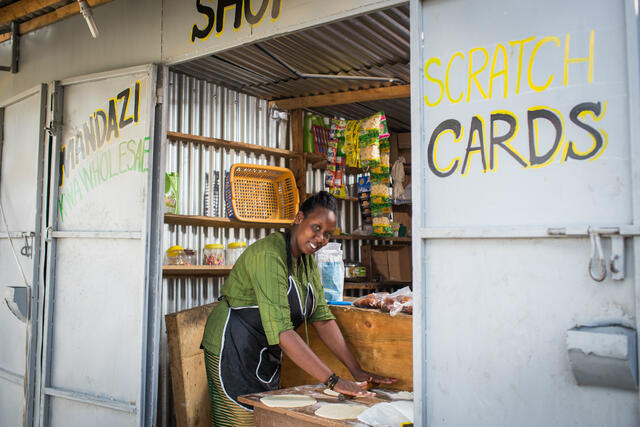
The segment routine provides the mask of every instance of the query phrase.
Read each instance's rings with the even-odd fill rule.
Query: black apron
[[[279,389],[280,383],[280,369],[282,358],[282,351],[279,345],[269,345],[261,322],[258,306],[248,307],[230,307],[223,334],[220,356],[220,378],[223,390],[228,397],[239,405],[252,411],[252,406],[238,402],[237,397],[243,395]],[[295,329],[303,323],[305,319],[311,317],[316,308],[316,301],[312,286],[307,279],[307,297],[303,303],[293,278],[290,274],[287,295],[290,308],[291,321]],[[226,300],[222,302],[228,304]]]

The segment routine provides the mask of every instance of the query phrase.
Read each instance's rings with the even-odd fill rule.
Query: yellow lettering
[[[593,79],[594,55],[594,30],[591,30],[590,34],[589,47],[589,57],[583,57],[569,58],[570,40],[570,33],[566,34],[565,42],[564,61],[564,74],[563,85],[566,86],[568,85],[568,65],[572,63],[588,62],[588,83],[592,83]]]
[[[500,76],[504,76],[504,92],[503,96],[506,100],[508,92],[508,59],[506,49],[500,42],[496,47],[492,61],[490,77],[489,99],[492,99],[493,82],[495,78]],[[503,60],[504,68],[497,72],[495,70],[497,57],[500,50],[503,56]]]
[[[558,47],[560,46],[560,41],[558,37],[553,36],[549,36],[541,39],[535,46],[531,54],[528,67],[528,71],[527,75],[529,87],[537,92],[540,92],[548,88],[554,78],[553,74],[550,75],[546,83],[542,86],[538,86],[533,83],[532,76],[532,69],[535,57],[540,47],[544,44],[552,41],[555,42]]]
[[[471,84],[472,80],[473,80],[480,93],[485,100],[487,99],[487,95],[482,88],[479,83],[476,76],[483,71],[486,67],[488,63],[488,53],[485,48],[480,47],[478,48],[474,48],[469,51],[469,71],[467,91],[467,102],[471,101],[470,100],[471,92]],[[484,61],[481,67],[477,70],[473,71],[473,52],[480,52],[484,53]]]
[[[444,92],[443,82],[440,80],[429,75],[428,70],[430,65],[435,63],[436,65],[440,66],[442,61],[437,57],[432,57],[426,62],[424,70],[426,79],[437,84],[440,88],[440,94],[438,98],[435,102],[431,103],[426,95],[424,97],[426,105],[431,107],[435,106],[439,104],[443,96]]]
[[[450,59],[447,66],[446,70],[445,83],[446,93],[448,98],[451,103],[457,103],[462,100],[464,96],[464,92],[461,92],[459,97],[455,99],[452,98],[450,91],[449,79],[450,73],[450,69],[454,59],[457,57],[464,59],[464,55],[460,52],[456,52]]]
[[[517,45],[520,46],[518,57],[518,67],[517,76],[516,89],[515,93],[518,94],[520,90],[520,86],[522,69],[523,54],[524,48],[524,44],[534,40],[534,36],[528,38],[520,40],[513,41],[509,41],[509,45],[513,47]]]

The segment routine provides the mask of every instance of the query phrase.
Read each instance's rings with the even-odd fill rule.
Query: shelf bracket
[[[11,45],[12,43],[11,51],[11,66],[0,66],[0,71],[9,71],[12,73],[18,73],[19,53],[19,39],[20,41],[18,25],[17,21],[12,21],[11,26]]]

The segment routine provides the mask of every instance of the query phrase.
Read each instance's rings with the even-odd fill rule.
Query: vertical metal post
[[[51,384],[51,371],[52,345],[50,341],[53,321],[56,269],[56,251],[57,241],[52,238],[47,244],[47,283],[43,316],[42,353],[42,362],[41,367],[42,371],[40,385],[38,392],[40,396],[38,419],[37,425],[47,426],[49,422],[49,400],[43,390]],[[62,128],[64,95],[62,85],[55,81],[53,93],[53,119],[49,127],[52,131],[54,136],[51,155],[50,179],[48,208],[49,212],[49,229],[56,230],[58,223],[58,196],[60,180],[60,152],[62,144]]]
[[[631,201],[632,223],[636,226],[640,225],[640,167],[638,163],[640,159],[640,124],[637,119],[640,112],[640,59],[640,26],[638,20],[638,1],[626,3],[625,16],[627,36],[627,74],[629,89],[628,103],[629,109],[629,128],[630,141]],[[633,253],[633,259],[629,261],[633,265],[635,288],[635,307],[636,331],[640,331],[640,237],[632,237]],[[637,339],[637,363],[640,363],[640,343]],[[640,402],[640,393],[637,398]]]
[[[45,163],[45,149],[47,141],[46,125],[47,113],[47,85],[42,83],[40,93],[39,143],[37,169],[36,213],[35,224],[35,234],[33,248],[33,271],[30,295],[30,313],[27,325],[27,365],[25,371],[25,403],[24,426],[32,426],[34,419],[34,410],[39,399],[39,395],[37,386],[39,351],[38,352],[40,316],[41,267],[41,256],[42,228],[43,218],[46,213],[43,209],[45,183],[48,182],[47,167]]]
[[[427,419],[427,374],[426,370],[427,350],[426,332],[427,326],[426,300],[428,283],[424,278],[427,265],[423,264],[425,245],[426,240],[421,239],[419,231],[422,226],[425,211],[424,200],[427,200],[427,189],[422,180],[425,173],[420,167],[412,176],[417,177],[412,186],[412,210],[418,214],[413,217],[412,249],[413,283],[417,284],[413,289],[415,302],[413,317],[413,363],[414,407],[414,417],[415,425],[426,425]],[[424,103],[422,102],[423,84],[423,62],[422,58],[424,46],[423,27],[423,0],[411,0],[410,5],[410,73],[412,85],[411,90],[411,125],[412,165],[421,165],[422,151],[423,128],[422,124]]]
[[[168,87],[168,68],[160,65],[156,70],[156,98],[153,134],[150,150],[150,161],[148,185],[150,197],[148,205],[148,216],[150,220],[148,224],[147,243],[148,251],[147,262],[146,305],[147,310],[144,314],[146,321],[146,338],[142,352],[143,358],[143,382],[140,411],[141,420],[140,424],[151,427],[156,424],[157,409],[158,377],[161,327],[162,323],[162,235],[164,220],[164,183]]]
[[[18,72],[19,58],[19,39],[20,41],[19,33],[19,27],[17,22],[13,21],[11,24],[11,33],[12,51],[11,72],[15,74]]]
[[[5,108],[4,107],[0,108],[0,183],[1,181],[2,173],[1,175],[2,167],[2,155],[3,151],[4,135],[4,124]]]

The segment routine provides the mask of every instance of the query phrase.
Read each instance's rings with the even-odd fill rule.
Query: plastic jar
[[[185,259],[185,253],[183,248],[179,245],[175,245],[166,250],[166,255],[165,264],[172,265],[184,265],[186,260]]]
[[[225,259],[224,246],[221,244],[206,244],[204,247],[204,265],[219,266],[225,266]]]
[[[185,261],[184,264],[189,265],[196,265],[196,258],[195,251],[192,249],[184,249],[185,259],[184,257]]]
[[[226,265],[233,266],[237,260],[247,247],[246,242],[235,242],[227,244],[226,257]]]

